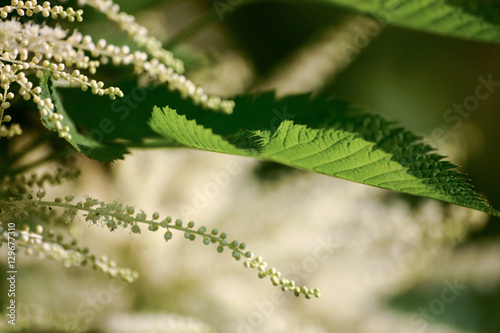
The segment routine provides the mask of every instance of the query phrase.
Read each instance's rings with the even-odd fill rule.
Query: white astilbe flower
[[[176,90],[180,92],[183,98],[191,98],[197,104],[201,105],[206,108],[227,113],[232,113],[234,106],[234,101],[228,100],[223,100],[216,96],[210,96],[204,93],[203,89],[199,87],[182,75],[184,68],[182,61],[175,59],[171,52],[162,48],[161,42],[155,38],[149,35],[147,29],[136,22],[135,17],[124,12],[120,11],[120,7],[111,0],[78,0],[79,5],[88,5],[105,14],[109,20],[116,22],[120,28],[125,31],[128,35],[136,44],[145,48],[151,57],[149,61],[146,53],[138,52],[134,53],[133,58],[125,58],[124,64],[132,62],[135,67],[135,73],[138,74],[146,73],[154,81],[161,84],[167,83],[170,90]],[[102,39],[101,44],[106,42]],[[118,51],[116,56],[120,56]],[[116,61],[115,64],[121,63]]]
[[[53,101],[49,97],[41,98],[42,89],[28,79],[27,74],[35,71],[37,78],[42,78],[45,72],[50,72],[54,80],[65,80],[72,86],[79,86],[84,92],[90,88],[93,94],[107,95],[112,99],[123,96],[122,90],[115,87],[104,88],[104,83],[91,79],[80,71],[87,71],[91,75],[95,74],[99,66],[110,62],[114,65],[133,65],[135,75],[144,75],[157,84],[167,84],[169,89],[179,91],[183,98],[191,98],[196,104],[206,108],[231,114],[234,107],[234,102],[205,94],[202,88],[198,87],[181,74],[184,70],[182,61],[174,58],[173,54],[161,47],[161,42],[147,34],[147,29],[136,23],[134,17],[120,11],[120,7],[109,0],[80,0],[81,5],[87,4],[106,14],[109,19],[118,23],[119,27],[127,32],[130,38],[140,46],[145,47],[148,53],[137,51],[131,53],[129,45],[115,46],[102,39],[95,43],[90,35],[83,35],[76,30],[69,32],[57,26],[40,25],[32,22],[22,23],[10,17],[14,12],[19,16],[28,16],[39,15],[46,17],[66,19],[71,22],[83,20],[81,9],[75,11],[72,7],[52,6],[46,1],[40,6],[37,1],[25,1],[12,0],[11,5],[0,7],[0,55],[0,89],[0,137],[10,137],[23,133],[19,124],[4,125],[12,120],[12,116],[5,113],[15,95],[9,91],[13,82],[19,86],[19,94],[26,100],[32,99],[37,105],[41,115],[50,128],[57,131],[60,137],[71,138],[69,127],[62,124],[63,116],[55,112]]]
[[[54,106],[51,98],[42,98],[40,95],[42,91],[41,87],[36,87],[26,76],[26,71],[34,71],[40,79],[46,71],[51,72],[55,80],[63,79],[69,81],[71,85],[80,85],[84,91],[90,87],[94,94],[108,95],[113,99],[117,96],[122,97],[123,93],[117,88],[113,87],[103,89],[104,84],[88,78],[77,70],[71,73],[65,72],[66,66],[73,66],[77,68],[88,69],[92,74],[99,65],[98,61],[92,60],[86,55],[82,45],[75,44],[66,40],[67,32],[59,27],[40,26],[33,23],[23,23],[13,20],[0,22],[0,86],[4,91],[0,108],[0,120],[6,121],[4,113],[11,105],[5,100],[15,96],[8,92],[12,83],[16,83],[20,86],[19,93],[26,101],[32,99],[37,105],[42,116],[58,131],[60,136],[70,138],[68,127],[62,125],[63,116],[54,112]]]
[[[119,27],[127,33],[130,38],[140,46],[144,46],[149,54],[153,57],[159,60],[167,66],[172,68],[176,73],[184,73],[184,66],[181,60],[175,58],[171,52],[162,48],[161,42],[148,34],[147,28],[140,25],[136,22],[134,16],[120,11],[120,7],[111,0],[79,0],[78,2],[81,6],[86,5],[90,6],[106,15],[108,19],[117,23],[118,23]]]
[[[149,216],[141,209],[138,213],[134,206],[125,205],[118,201],[107,203],[94,198],[88,197],[76,203],[72,203],[76,197],[72,195],[57,197],[53,200],[44,200],[47,192],[43,189],[39,189],[34,196],[32,193],[10,198],[6,201],[0,200],[0,221],[28,219],[40,214],[44,208],[50,207],[51,214],[56,214],[56,210],[63,211],[57,220],[65,224],[73,222],[81,212],[84,219],[91,225],[95,225],[107,228],[111,231],[121,228],[129,229],[131,233],[140,234],[145,230],[152,232],[162,231],[164,241],[169,242],[173,237],[173,230],[183,233],[185,239],[192,241],[199,239],[207,246],[215,244],[218,254],[228,250],[236,261],[242,260],[244,267],[258,270],[258,275],[260,279],[268,278],[273,285],[279,287],[284,292],[289,291],[298,297],[302,295],[308,299],[321,296],[318,288],[310,289],[304,286],[300,286],[293,280],[283,277],[280,271],[273,267],[269,267],[262,257],[256,256],[246,248],[246,244],[237,240],[230,240],[227,232],[220,232],[217,228],[209,229],[205,226],[195,227],[195,221],[190,221],[186,224],[180,219],[175,220],[168,216],[162,220],[158,211]],[[62,238],[49,231],[43,238],[44,242],[55,243],[61,247],[49,245],[40,249],[42,253],[51,253],[50,258],[62,261],[67,265],[82,264],[87,261],[92,261],[93,268],[109,275],[131,281],[137,277],[136,273],[129,270],[116,268],[116,264],[105,257],[98,258],[92,255],[88,256],[88,250],[77,247],[75,241],[68,244],[62,243]],[[41,238],[29,233],[29,228],[25,227],[19,241],[29,242],[31,238]],[[84,255],[82,257],[72,252],[62,252],[72,250]],[[0,233],[7,228],[0,223]],[[42,234],[43,229],[39,228],[36,234]],[[56,219],[55,215],[51,218]]]
[[[15,13],[20,16],[25,16],[31,17],[32,15],[41,13],[45,17],[52,17],[53,19],[60,18],[66,19],[71,22],[76,21],[80,22],[84,19],[82,17],[83,11],[79,10],[75,11],[71,6],[65,9],[61,6],[51,6],[50,2],[46,1],[41,5],[39,5],[37,0],[25,1],[12,0],[10,6],[0,7],[0,17],[4,19],[8,17],[10,14]]]
[[[118,267],[115,261],[109,259],[105,256],[98,257],[90,254],[88,249],[78,247],[75,241],[66,244],[62,242],[62,237],[57,237],[53,231],[44,232],[44,228],[39,224],[32,231],[28,225],[24,225],[21,231],[15,233],[14,237],[16,246],[24,248],[27,255],[35,255],[41,258],[45,258],[60,262],[66,267],[91,265],[93,269],[108,275],[108,276],[132,283],[139,277],[137,272],[125,267]],[[9,236],[4,227],[0,224],[0,247],[9,240]]]

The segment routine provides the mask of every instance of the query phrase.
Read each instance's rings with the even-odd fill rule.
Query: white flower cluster
[[[107,43],[105,39],[99,39],[96,44],[91,36],[82,34],[76,31],[66,40],[76,48],[89,52],[94,57],[100,59],[88,62],[89,70],[91,73],[95,73],[95,68],[101,64],[106,64],[110,61],[115,65],[127,65],[132,64],[136,75],[146,74],[151,81],[161,84],[166,83],[171,91],[178,90],[183,98],[190,98],[197,104],[209,109],[222,111],[226,113],[232,113],[234,106],[234,101],[224,100],[217,96],[210,96],[204,93],[203,89],[198,87],[183,75],[176,73],[173,67],[169,67],[155,58],[148,60],[148,54],[144,52],[138,51],[131,52],[130,47],[125,45],[121,47]]]
[[[135,281],[139,277],[139,273],[130,269],[131,268],[125,268],[117,267],[116,262],[107,258],[108,257],[104,255],[99,258],[94,257],[96,256],[91,256],[91,260],[93,261],[93,268],[102,272],[106,274],[112,278],[119,278],[127,282],[131,283]]]
[[[83,21],[82,15],[84,11],[80,10],[75,11],[72,7],[65,9],[61,6],[51,6],[50,2],[46,1],[41,5],[38,4],[37,0],[25,1],[12,0],[10,6],[5,6],[0,8],[0,17],[4,19],[8,17],[12,13],[16,13],[20,16],[26,16],[30,17],[36,14],[41,13],[43,17],[51,17],[54,19],[61,18],[66,19],[70,22],[74,22],[75,20],[79,22]]]
[[[136,51],[132,53],[127,45],[121,47],[108,44],[103,38],[95,44],[90,36],[81,34],[75,30],[70,34],[59,27],[42,26],[31,22],[21,23],[14,19],[0,21],[0,86],[4,91],[0,96],[0,137],[11,137],[22,133],[19,124],[12,124],[9,128],[5,124],[12,120],[11,116],[4,113],[10,106],[10,101],[15,95],[9,91],[13,82],[20,86],[19,93],[26,101],[32,99],[37,105],[43,118],[51,124],[51,127],[59,132],[60,137],[70,138],[69,128],[63,125],[63,116],[55,112],[52,99],[40,97],[42,89],[28,80],[26,73],[33,71],[39,79],[47,72],[51,73],[54,80],[67,80],[71,86],[80,86],[84,91],[90,88],[93,94],[108,95],[112,99],[123,96],[122,90],[114,87],[104,88],[104,83],[90,79],[80,71],[85,70],[94,75],[101,64],[106,64],[111,60],[114,65],[122,65],[133,64],[135,75],[146,74],[149,79],[160,84],[167,83],[170,90],[176,90],[185,98],[190,98],[196,103],[206,108],[231,114],[234,107],[234,102],[205,94],[202,88],[198,87],[181,74],[184,70],[182,61],[175,59],[172,53],[162,48],[161,42],[148,35],[147,29],[136,23],[134,17],[120,11],[120,7],[109,0],[80,0],[81,5],[87,4],[106,14],[109,19],[118,23],[119,27],[127,32],[130,38],[140,46],[145,47],[148,53]],[[11,0],[11,5],[0,7],[0,17],[5,20],[12,14],[31,17],[36,14],[46,17],[66,19],[71,22],[82,21],[83,11],[69,7],[65,9],[61,6],[52,6],[47,1],[40,5],[36,0],[28,1]]]
[[[31,231],[29,226],[25,225],[21,231],[16,233],[17,238],[16,245],[25,248],[25,253],[29,255],[37,255],[41,258],[46,257],[50,259],[62,262],[65,267],[76,266],[80,266],[84,260],[86,260],[85,256],[81,253],[72,249],[66,249],[61,245],[57,243],[44,241],[42,234],[44,229],[41,225],[37,225],[34,231]],[[2,241],[7,242],[7,232],[5,231],[2,236]]]
[[[162,43],[155,38],[149,35],[147,29],[136,22],[134,16],[120,11],[120,7],[111,0],[79,0],[78,2],[80,6],[87,5],[105,14],[109,20],[116,22],[122,30],[126,31],[130,38],[140,46],[144,46],[149,54],[153,57],[159,60],[167,66],[172,67],[175,72],[180,73],[184,73],[184,65],[179,59],[175,59],[171,52],[162,48]]]
[[[114,64],[120,64],[122,59],[124,64],[133,63],[135,67],[135,73],[139,74],[145,73],[155,82],[160,84],[167,83],[170,90],[175,90],[180,92],[183,98],[191,98],[195,103],[209,109],[226,113],[232,113],[234,106],[234,101],[228,100],[224,100],[219,97],[206,95],[202,88],[197,86],[183,75],[184,69],[183,63],[179,59],[175,59],[172,53],[162,48],[161,42],[148,34],[147,29],[135,22],[135,17],[124,12],[120,12],[120,7],[111,0],[79,0],[79,5],[88,5],[103,13],[112,21],[116,22],[121,29],[127,32],[128,35],[137,45],[145,47],[151,57],[148,61],[148,54],[141,52],[134,52],[132,55],[124,54],[124,49],[117,47],[106,51],[110,51]],[[104,46],[106,42],[103,40],[98,41]],[[130,50],[127,46],[125,50]]]
[[[297,296],[303,295],[307,298],[320,297],[320,291],[316,289],[310,289],[304,286],[298,286],[295,281],[282,278],[281,273],[274,268],[269,268],[260,256],[256,256],[246,249],[246,244],[235,240],[230,241],[227,233],[221,232],[216,228],[210,230],[203,226],[195,228],[195,222],[191,221],[186,224],[180,219],[174,220],[169,216],[162,220],[158,212],[153,213],[149,219],[145,211],[136,212],[134,206],[124,205],[118,201],[108,203],[89,197],[73,205],[74,196],[58,197],[51,201],[43,200],[46,195],[46,190],[40,189],[34,194],[25,194],[18,198],[10,197],[8,201],[0,201],[0,220],[4,219],[17,220],[29,218],[34,211],[40,211],[50,206],[50,214],[56,214],[56,208],[64,210],[58,221],[66,224],[75,220],[78,214],[82,211],[84,219],[92,224],[108,228],[113,231],[120,227],[129,229],[133,234],[141,234],[141,226],[147,226],[147,230],[152,232],[161,231],[166,242],[170,241],[173,237],[172,230],[177,230],[183,233],[185,239],[192,241],[200,238],[204,245],[215,245],[218,253],[223,253],[226,249],[230,251],[233,258],[238,261],[243,260],[243,267],[257,269],[259,278],[269,277],[272,284],[281,287],[282,291],[291,291]],[[130,282],[137,278],[137,273],[123,268],[117,268],[115,263],[105,257],[97,258],[93,255],[88,255],[88,250],[81,249],[76,246],[76,242],[69,244],[62,243],[62,237],[58,238],[49,232],[43,241],[60,244],[65,251],[76,250],[84,255],[84,261],[90,261],[94,269],[101,271],[113,277],[118,277]],[[58,258],[68,259],[59,253]],[[48,251],[49,248],[41,250]],[[1,206],[5,205],[6,209]]]
[[[0,93],[0,138],[3,137],[11,138],[11,137],[22,134],[22,130],[19,124],[14,123],[9,127],[6,126],[5,123],[9,123],[13,118],[9,115],[5,115],[4,110],[10,107],[10,103],[8,100],[14,99],[14,93],[10,92],[6,94]],[[2,81],[1,76],[3,74],[0,74],[0,82]],[[3,68],[0,69],[0,73],[3,72]]]
[[[9,91],[12,83],[17,83],[19,87],[19,94],[26,100],[33,99],[40,111],[41,116],[48,120],[59,133],[60,137],[70,138],[68,127],[62,124],[63,115],[54,112],[54,106],[51,98],[44,98],[40,96],[42,89],[29,81],[26,75],[26,71],[35,71],[39,79],[46,72],[51,72],[55,80],[62,79],[69,81],[71,85],[80,85],[84,91],[90,87],[93,93],[101,95],[107,94],[113,99],[117,96],[122,97],[123,93],[117,88],[112,87],[103,89],[104,84],[88,78],[77,70],[70,73],[65,71],[66,66],[73,66],[94,72],[98,64],[87,56],[83,50],[66,40],[67,32],[58,27],[41,26],[33,23],[23,23],[13,20],[8,21],[0,21],[0,86],[4,91],[0,108],[0,124],[10,121],[11,117],[3,114],[11,106],[7,100],[13,98],[14,94]],[[12,136],[12,125],[10,132],[3,126],[2,132],[7,136]]]
[[[45,258],[61,262],[65,267],[80,266],[87,265],[89,261],[94,269],[104,273],[113,278],[117,278],[132,283],[138,278],[138,273],[128,268],[117,267],[116,262],[108,259],[105,255],[99,258],[94,255],[90,255],[87,248],[82,249],[77,247],[75,241],[69,244],[62,243],[62,235],[56,236],[52,230],[45,233],[41,225],[37,225],[33,232],[28,225],[24,225],[21,231],[16,233],[16,246],[25,248],[26,255],[35,255],[41,258]],[[8,240],[8,234],[5,230],[0,240],[0,245]],[[0,231],[4,231],[4,226],[0,225]]]
[[[281,273],[274,268],[268,268],[267,262],[263,261],[262,257],[258,256],[244,262],[244,266],[247,268],[257,268],[259,271],[258,277],[262,279],[266,277],[270,277],[271,283],[275,286],[281,286],[282,291],[286,291],[291,290],[297,297],[302,294],[308,299],[312,298],[312,295],[319,299],[320,295],[320,292],[318,288],[310,289],[304,286],[301,287],[297,285],[295,281],[284,278],[281,278]]]
[[[66,249],[60,244],[53,242],[44,241],[42,234],[43,230],[42,226],[38,225],[35,229],[35,232],[31,232],[28,226],[26,224],[20,233],[20,237],[18,241],[18,245],[25,247],[25,253],[29,255],[36,255],[41,258],[46,258],[61,262],[66,267],[77,266],[81,266],[86,259],[85,255],[82,253],[73,249]]]

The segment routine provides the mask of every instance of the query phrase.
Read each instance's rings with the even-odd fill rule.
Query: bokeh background
[[[182,149],[136,150],[124,160],[106,166],[81,157],[82,176],[75,183],[49,189],[49,195],[85,194],[107,201],[118,199],[151,213],[155,211],[227,232],[233,238],[244,242],[271,265],[308,286],[321,288],[322,298],[308,300],[280,293],[267,281],[259,280],[254,271],[245,269],[227,253],[218,254],[214,247],[184,240],[181,233],[166,245],[160,233],[131,234],[123,229],[113,232],[76,221],[71,230],[96,253],[105,254],[121,265],[138,270],[141,278],[127,286],[86,268],[63,268],[59,263],[18,255],[18,326],[0,328],[6,332],[277,332],[458,333],[466,332],[497,333],[500,326],[500,220],[471,210],[240,157]],[[185,61],[189,77],[212,93],[230,96],[251,91],[276,90],[279,95],[308,92],[350,100],[372,111],[386,116],[421,135],[469,175],[475,187],[495,207],[500,207],[500,130],[500,86],[454,129],[443,117],[446,111],[473,94],[481,76],[500,83],[500,46],[422,33],[388,25],[373,31],[374,21],[326,4],[277,1],[261,1],[249,4],[239,1],[150,0],[141,2],[128,0],[117,2]],[[80,31],[121,45],[125,37],[100,15],[87,9]],[[213,176],[227,171],[230,164],[238,168],[218,193],[196,206],[194,197],[214,181]],[[222,1],[231,8],[219,15],[215,7]],[[444,130],[446,137],[437,139],[435,130]],[[355,46],[348,53],[340,45]],[[119,74],[109,69],[109,80]],[[0,303],[8,300],[1,294]]]

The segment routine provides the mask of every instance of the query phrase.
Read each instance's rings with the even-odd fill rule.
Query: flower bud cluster
[[[116,262],[107,258],[107,256],[102,256],[98,258],[93,255],[90,258],[92,262],[92,267],[97,270],[106,274],[112,278],[118,278],[127,282],[131,283],[135,281],[139,276],[138,272],[127,268],[117,267]]]
[[[119,5],[110,0],[79,0],[79,5],[88,5],[103,13],[112,21],[116,22],[122,30],[126,31],[128,35],[137,45],[145,47],[151,58],[148,58],[148,54],[138,51],[128,55],[129,48],[108,45],[106,50],[113,61],[114,65],[134,63],[135,74],[140,74],[144,73],[155,82],[162,84],[167,83],[170,90],[175,91],[179,91],[183,98],[191,98],[195,104],[200,105],[205,108],[230,114],[233,110],[235,105],[234,101],[221,99],[220,97],[207,95],[202,88],[197,86],[183,75],[184,69],[183,63],[179,59],[175,59],[172,53],[162,48],[161,42],[148,34],[147,29],[136,22],[134,16],[121,11]],[[106,46],[105,40],[100,40],[97,46],[97,50],[102,49]]]
[[[37,225],[34,231],[31,231],[29,225],[24,225],[22,229],[19,233],[19,238],[16,244],[25,248],[25,253],[29,255],[36,255],[41,258],[45,258],[61,262],[65,267],[80,266],[85,262],[86,258],[84,254],[76,249],[65,246],[62,243],[62,235],[55,237],[53,232],[49,232],[49,239],[44,239],[43,228],[41,225]]]
[[[25,1],[15,0],[11,0],[11,4],[0,8],[0,18],[5,19],[14,12],[19,16],[26,16],[31,17],[35,14],[40,14],[44,17],[50,17],[54,19],[60,18],[67,19],[70,23],[75,21],[81,22],[83,19],[82,15],[84,10],[74,10],[71,6],[65,9],[61,6],[51,6],[50,2],[44,1],[41,6],[37,0]]]
[[[259,270],[258,277],[262,279],[268,277],[270,278],[271,282],[274,286],[281,286],[282,291],[286,291],[291,290],[297,297],[302,294],[308,299],[312,298],[312,295],[319,299],[320,293],[319,289],[309,289],[303,285],[303,287],[297,286],[295,281],[286,279],[281,277],[282,274],[274,268],[268,268],[268,264],[260,257],[256,257],[244,262],[244,266],[247,268],[256,268]]]
[[[120,6],[111,0],[79,0],[78,2],[80,6],[87,5],[105,14],[109,20],[116,22],[120,28],[125,31],[128,35],[137,45],[145,47],[147,51],[152,57],[157,59],[167,66],[172,68],[176,73],[184,73],[184,66],[181,60],[175,59],[173,53],[162,48],[162,43],[158,40],[148,34],[147,28],[140,25],[135,21],[135,17],[120,10]]]
[[[2,37],[0,41],[0,56],[1,66],[5,68],[9,64],[16,64],[16,71],[22,71],[31,70],[36,71],[38,78],[42,77],[44,72],[51,72],[54,80],[65,79],[72,86],[81,85],[84,90],[90,88],[94,94],[109,95],[113,100],[116,96],[123,97],[122,92],[117,88],[103,88],[104,84],[91,79],[79,72],[81,69],[88,70],[91,74],[95,73],[100,61],[91,59],[85,52],[92,41],[90,36],[84,36],[76,31],[68,37],[67,32],[59,27],[42,26],[32,23],[21,24],[19,21],[0,21],[0,33]],[[66,68],[71,66],[78,68],[72,71],[67,71]]]
[[[234,106],[234,101],[228,100],[224,100],[217,96],[210,96],[206,94],[202,88],[197,86],[183,75],[176,72],[173,67],[169,67],[156,58],[149,59],[147,53],[139,51],[131,52],[130,47],[126,46],[118,46],[107,43],[105,39],[99,39],[96,44],[91,36],[82,34],[76,31],[66,40],[71,44],[73,48],[86,51],[93,57],[100,60],[89,61],[81,66],[88,66],[90,73],[95,73],[97,67],[101,64],[106,64],[111,61],[115,66],[132,64],[136,75],[146,74],[151,81],[158,84],[167,84],[170,91],[179,91],[182,97],[192,99],[195,104],[200,105],[205,108],[228,113],[232,113]],[[72,77],[81,77],[80,71],[74,71]],[[86,90],[86,86],[82,86],[82,90]]]
[[[24,248],[27,255],[35,255],[41,258],[45,258],[61,262],[66,267],[91,265],[93,269],[104,273],[113,278],[118,278],[124,281],[132,283],[138,278],[138,273],[128,268],[117,267],[116,262],[108,259],[106,256],[99,257],[89,254],[89,248],[81,248],[77,246],[77,241],[74,240],[69,243],[63,243],[63,234],[57,234],[51,230],[44,232],[44,228],[39,224],[32,231],[28,225],[24,225],[20,231],[16,233],[15,237],[16,241],[16,246]],[[4,226],[0,224],[0,233],[2,236],[0,243],[0,248],[3,242],[7,241],[8,235]]]
[[[8,202],[0,202],[0,211],[4,210],[1,205],[8,206],[11,213],[18,205],[23,209],[17,209],[22,211],[29,207],[33,208],[56,207],[63,209],[62,222],[74,221],[79,212],[83,212],[86,221],[108,228],[112,231],[119,227],[130,228],[132,233],[141,234],[141,225],[146,226],[149,231],[154,232],[161,229],[165,230],[163,236],[167,242],[173,238],[172,230],[177,230],[183,233],[185,238],[191,241],[200,238],[205,245],[216,245],[217,252],[222,253],[226,249],[230,250],[234,259],[238,261],[243,259],[244,267],[258,269],[260,278],[270,277],[271,283],[276,286],[281,286],[282,291],[292,291],[297,297],[303,294],[306,298],[319,297],[319,289],[311,290],[305,287],[300,287],[292,280],[281,278],[281,273],[274,268],[268,268],[267,263],[263,261],[261,257],[255,257],[252,252],[246,250],[246,244],[235,240],[229,240],[228,234],[217,229],[208,230],[205,226],[195,227],[195,223],[191,221],[186,224],[180,219],[173,220],[170,216],[161,220],[159,213],[155,212],[150,217],[142,210],[137,212],[133,206],[126,206],[119,202],[106,203],[94,198],[88,197],[73,204],[74,196],[70,195],[63,198],[56,198],[52,201],[45,201],[46,192],[40,189],[36,194],[37,201],[32,194],[22,195],[20,199],[11,198]],[[94,268],[113,276],[135,276],[131,272],[115,269],[114,263],[102,258],[98,259],[86,256],[92,261]],[[71,245],[75,248],[76,243]]]
[[[14,123],[9,126],[7,126],[4,124],[0,125],[0,137],[12,138],[13,137],[22,134],[22,130],[19,124],[15,123]],[[7,117],[11,117],[7,115],[8,116],[4,116],[2,123],[6,123],[10,121],[11,118],[7,118]]]
[[[22,134],[21,126],[15,123],[5,125],[12,121],[12,116],[5,113],[15,93],[9,92],[12,83],[16,83],[20,86],[19,93],[26,101],[32,99],[37,105],[41,115],[49,128],[58,132],[60,137],[71,139],[69,127],[64,125],[63,116],[55,112],[53,100],[45,95],[41,96],[41,89],[27,78],[26,73],[34,72],[40,80],[46,72],[50,72],[54,80],[66,80],[70,86],[78,86],[84,91],[88,90],[97,95],[107,95],[112,99],[123,96],[122,90],[115,87],[104,88],[104,83],[90,78],[80,71],[86,70],[92,75],[96,73],[99,66],[110,61],[115,65],[125,65],[132,64],[136,75],[144,75],[157,84],[167,84],[170,90],[179,91],[183,98],[191,98],[194,103],[206,108],[231,114],[235,102],[208,95],[199,87],[182,75],[184,70],[182,61],[175,59],[172,53],[162,48],[161,42],[148,35],[147,29],[136,23],[134,17],[120,11],[120,7],[111,0],[80,0],[81,5],[87,4],[106,14],[109,19],[118,23],[121,29],[125,30],[133,41],[146,49],[149,54],[139,51],[131,52],[127,45],[121,47],[109,44],[103,38],[95,44],[90,36],[82,34],[75,30],[69,36],[67,31],[57,26],[40,25],[32,22],[22,23],[12,18],[8,19],[12,13],[22,16],[42,15],[43,17],[62,18],[72,21],[82,21],[83,11],[69,7],[65,9],[61,6],[52,6],[46,1],[40,5],[36,0],[30,1],[11,0],[11,5],[0,7],[0,17],[5,20],[0,21],[0,85],[4,91],[0,97],[0,137],[11,137]]]
[[[0,93],[0,138],[3,137],[11,138],[17,135],[22,135],[22,130],[19,124],[15,123],[11,124],[9,127],[4,124],[11,122],[12,118],[10,115],[5,114],[5,110],[7,110],[11,105],[10,101],[15,97],[13,93],[8,91],[12,77],[13,76],[11,72],[12,69],[11,66],[4,66],[0,68],[0,87],[4,89],[4,94]]]
[[[65,39],[67,35],[65,31],[58,27],[41,26],[33,23],[23,23],[13,20],[0,22],[0,86],[4,91],[0,100],[0,135],[10,137],[21,132],[19,125],[13,124],[8,128],[1,123],[11,121],[11,115],[5,115],[5,111],[11,106],[9,100],[14,97],[14,93],[9,92],[12,83],[17,83],[19,87],[19,94],[25,100],[33,100],[37,105],[41,115],[49,124],[49,128],[56,130],[60,137],[70,138],[69,127],[62,124],[63,116],[55,112],[53,102],[50,97],[41,98],[42,88],[34,85],[27,77],[26,73],[35,72],[38,78],[42,78],[45,72],[50,72],[55,80],[67,80],[71,86],[80,85],[83,91],[90,89],[94,94],[107,95],[112,99],[123,96],[121,90],[115,87],[103,88],[104,84],[88,78],[77,69],[70,73],[66,71],[67,65],[95,72],[99,62],[90,59],[81,48],[75,47]]]
[[[158,83],[167,83],[169,90],[174,91],[174,90],[179,91],[182,97],[192,99],[195,104],[216,111],[220,111],[227,114],[231,114],[235,106],[235,102],[231,100],[224,100],[217,96],[211,96],[206,94],[202,88],[197,86],[183,75],[174,72],[172,68],[166,66],[158,61],[158,60],[154,58],[149,61],[139,62],[135,63],[135,70],[136,74],[146,73],[149,78]]]

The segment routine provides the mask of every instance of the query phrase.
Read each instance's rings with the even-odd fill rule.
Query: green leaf
[[[47,71],[41,79],[40,86],[42,88],[41,97],[44,99],[49,97],[51,98],[55,108],[55,112],[63,115],[62,125],[70,128],[69,134],[71,135],[71,139],[66,139],[76,150],[90,158],[103,162],[112,162],[117,159],[123,159],[128,150],[124,145],[108,142],[103,142],[102,137],[97,135],[99,133],[95,133],[96,139],[89,135],[85,135],[79,132],[71,118],[65,110],[58,92],[54,86],[51,77],[51,73]],[[47,117],[42,116],[42,121],[47,128],[55,131],[52,125],[47,119]],[[85,112],[86,110],[80,106],[80,112]]]
[[[159,108],[155,107],[153,111],[153,119],[156,119],[152,124],[153,130],[169,134],[164,136],[170,138],[185,146],[214,152],[221,152],[231,154],[240,154],[239,149],[218,135],[213,134],[212,130],[196,124],[197,123],[193,120],[188,121],[185,116],[180,116],[173,110],[167,107],[164,110],[163,114]]]
[[[362,0],[323,0],[361,13],[371,15],[385,23],[393,24],[399,26],[442,35],[487,42],[500,43],[500,25],[498,25],[498,6],[494,7],[497,11],[494,15],[488,12],[494,4],[485,5],[471,6],[469,0],[415,0],[411,1],[403,0],[382,0],[378,1]],[[475,4],[482,1],[474,1]],[[466,1],[470,5],[464,4]]]
[[[500,22],[500,3],[496,0],[483,0],[479,1],[475,0],[445,0],[448,4],[459,7],[469,14],[482,17],[484,19],[488,22],[495,24]]]
[[[206,112],[196,121],[167,107],[162,110],[155,106],[150,124],[154,131],[187,147],[223,153],[253,157],[356,182],[419,196],[436,199],[500,216],[500,212],[493,209],[478,195],[473,191],[467,179],[459,172],[451,170],[456,165],[442,160],[442,156],[432,153],[432,148],[420,142],[420,138],[377,115],[366,113],[345,102],[319,98],[311,100],[305,95],[287,97],[280,101],[274,101],[272,94],[266,94],[257,98],[241,97],[237,99],[234,115],[219,115]],[[254,107],[254,112],[247,110]]]
[[[112,85],[121,89],[124,93],[124,97],[113,100],[102,96],[92,94],[88,92],[84,92],[76,88],[62,88],[57,90],[60,95],[66,111],[75,123],[89,132],[99,132],[103,139],[109,141],[120,139],[128,141],[139,142],[142,138],[155,136],[155,134],[146,123],[151,115],[151,111],[155,104],[162,103],[166,103],[170,104],[169,92],[166,87],[154,87],[138,88],[136,79],[124,82],[114,83]],[[104,127],[102,122],[109,122],[112,124],[111,128]],[[81,105],[87,106],[85,112],[82,112]]]

